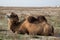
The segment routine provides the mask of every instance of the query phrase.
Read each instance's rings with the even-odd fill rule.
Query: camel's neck
[[[10,30],[10,27],[16,27],[21,25],[25,20],[20,21],[22,22],[18,22],[12,21],[14,22],[9,21],[8,24]]]
[[[10,30],[10,28],[12,24],[12,23],[9,19],[8,22],[8,30]]]
[[[19,22],[17,22],[13,21],[15,22],[8,22],[8,26],[10,27],[13,26],[17,26],[21,23]]]

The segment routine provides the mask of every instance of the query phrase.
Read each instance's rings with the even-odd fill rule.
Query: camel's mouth
[[[6,14],[6,17],[9,18],[11,17],[11,14]]]
[[[11,17],[7,15],[7,18],[9,18]]]

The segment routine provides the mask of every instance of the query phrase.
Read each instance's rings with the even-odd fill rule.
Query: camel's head
[[[7,15],[8,21],[13,22],[18,22],[19,20],[18,15],[12,12],[12,13]]]

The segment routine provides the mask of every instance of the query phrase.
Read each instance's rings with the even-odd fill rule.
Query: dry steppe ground
[[[0,40],[60,40],[60,7],[0,7]],[[12,13],[10,12],[14,12],[14,13],[18,14],[20,21],[23,20],[21,19],[29,15],[37,16],[40,15],[44,15],[47,19],[49,24],[50,22],[51,26],[52,24],[53,26],[55,30],[54,29],[55,35],[53,36],[36,36],[39,38],[32,38],[28,35],[15,34],[8,30],[8,27],[6,14]]]

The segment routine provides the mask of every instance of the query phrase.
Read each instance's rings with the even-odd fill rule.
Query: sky
[[[41,7],[46,6],[60,6],[60,0],[0,0],[0,6],[10,6],[15,7],[13,6],[22,7],[40,7],[43,6]]]

